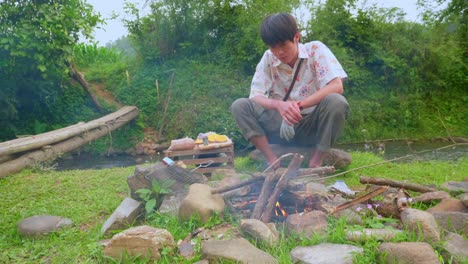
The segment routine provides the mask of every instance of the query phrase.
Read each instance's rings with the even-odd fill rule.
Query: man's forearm
[[[261,96],[255,96],[251,98],[250,99],[260,105],[266,109],[272,109],[277,110],[278,102],[278,100],[265,97]]]
[[[334,93],[342,94],[343,92],[343,86],[341,78],[336,78],[331,81],[325,86],[311,95],[304,99],[300,102],[301,107],[306,108],[311,107],[315,105],[318,105],[322,100],[324,98],[328,95]]]

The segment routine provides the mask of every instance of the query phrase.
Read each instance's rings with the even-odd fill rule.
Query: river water
[[[363,152],[371,152],[381,156],[387,160],[393,159],[409,155],[412,155],[401,161],[426,160],[432,160],[455,161],[461,158],[468,157],[468,144],[452,146],[453,144],[449,142],[419,142],[409,143],[405,141],[390,141],[392,142],[374,143],[361,143],[336,145],[336,147],[344,150],[348,152],[358,151]],[[117,167],[125,167],[137,165],[137,164],[152,163],[159,161],[163,158],[162,154],[151,156],[136,156],[124,155],[102,156],[96,156],[85,154],[78,155],[68,155],[55,161],[55,166],[57,170],[65,170],[78,169],[82,170],[89,169],[99,169]],[[245,152],[240,152],[235,155],[240,156],[246,155]]]

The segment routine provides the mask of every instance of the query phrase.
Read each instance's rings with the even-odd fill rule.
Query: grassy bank
[[[134,167],[97,170],[47,171],[24,170],[20,173],[0,179],[1,195],[0,216],[0,263],[116,263],[104,257],[99,242],[103,238],[100,233],[101,226],[129,192],[126,177],[133,174]],[[468,158],[452,162],[442,162],[438,161],[403,163],[388,163],[355,171],[337,178],[330,179],[328,183],[332,183],[337,179],[344,179],[349,186],[359,185],[358,180],[359,175],[372,176],[423,184],[434,184],[438,186],[445,181],[462,180],[468,170]],[[257,245],[260,249],[265,250],[283,263],[289,263],[289,253],[295,246],[314,245],[322,242],[341,243],[351,243],[344,239],[344,228],[351,228],[341,221],[332,221],[329,226],[328,236],[305,239],[295,236],[283,237],[280,246],[274,248],[263,245]],[[56,215],[69,218],[76,224],[72,228],[38,239],[23,238],[17,233],[16,226],[20,220],[33,215]],[[149,225],[166,229],[173,234],[175,241],[182,239],[200,225],[196,220],[181,223],[175,218],[156,214],[147,221]],[[353,152],[353,165],[346,169],[351,169],[383,161],[380,157],[367,153]],[[364,254],[354,263],[376,263],[375,251],[380,243],[370,240],[361,245],[364,249]],[[201,258],[199,253],[193,260],[185,260],[175,254],[171,257],[167,251],[160,263],[192,263]],[[246,158],[237,158],[237,170],[240,171],[255,167],[254,163]],[[398,241],[415,241],[416,238],[409,233],[397,238]],[[232,216],[223,220],[213,219],[211,225],[224,221],[232,221],[235,226],[239,222]],[[145,262],[129,259],[118,261],[118,263],[134,263]],[[414,204],[414,208],[422,205]]]

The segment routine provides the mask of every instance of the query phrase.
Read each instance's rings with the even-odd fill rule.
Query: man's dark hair
[[[260,29],[261,36],[265,44],[271,47],[275,46],[277,44],[283,43],[288,40],[293,41],[295,35],[298,31],[298,27],[295,18],[289,14],[285,13],[278,13],[269,16],[264,19]]]

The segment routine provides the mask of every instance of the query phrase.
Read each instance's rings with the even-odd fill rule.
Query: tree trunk
[[[126,106],[113,113],[87,123],[81,122],[71,126],[41,134],[33,136],[21,138],[0,143],[0,156],[12,154],[36,149],[59,142],[66,139],[89,131],[102,126],[106,126],[112,123],[119,122],[127,122],[129,121],[138,115],[138,109],[134,106]],[[129,118],[126,115],[133,116],[130,120],[124,120]]]
[[[85,79],[83,74],[77,70],[73,64],[69,63],[67,63],[70,73],[71,78],[78,82],[86,92],[87,92],[95,106],[99,111],[102,111],[102,108],[97,98],[92,92],[89,85]]]
[[[33,151],[23,155],[16,159],[0,164],[0,179],[11,173],[19,172],[25,167],[33,165],[38,162],[42,162],[50,159],[54,159],[65,153],[76,149],[87,143],[88,143],[108,134],[112,131],[126,124],[138,115],[138,110],[134,106],[132,111],[128,111],[124,114],[106,122],[102,122],[98,127],[85,131],[80,132],[86,132],[79,135],[73,136],[65,140],[52,145],[44,146],[42,149]]]

